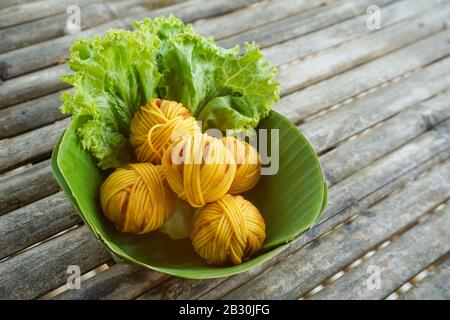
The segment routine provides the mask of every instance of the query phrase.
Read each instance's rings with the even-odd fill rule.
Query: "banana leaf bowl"
[[[269,116],[259,122],[259,129],[279,129],[279,167],[276,175],[264,175],[253,189],[243,196],[252,201],[261,212],[266,222],[266,239],[260,254],[239,265],[218,267],[209,265],[196,254],[189,238],[174,240],[164,233],[156,231],[143,235],[136,235],[120,232],[104,217],[99,204],[99,189],[107,174],[99,168],[90,153],[82,148],[76,131],[80,123],[87,120],[82,117],[72,121],[55,146],[52,156],[52,171],[61,187],[85,223],[92,231],[96,238],[100,240],[119,261],[137,264],[143,267],[183,278],[200,279],[222,277],[243,272],[266,261],[289,246],[290,242],[315,223],[325,208],[327,197],[327,188],[324,176],[317,156],[309,142],[295,126],[278,113],[271,111]]]

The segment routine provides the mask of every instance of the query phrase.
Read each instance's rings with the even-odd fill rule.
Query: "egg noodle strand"
[[[255,148],[248,143],[240,140],[235,137],[224,137],[222,141],[230,151],[236,160],[237,168],[234,180],[230,188],[229,193],[234,194],[239,194],[251,189],[256,185],[260,178],[260,173],[261,165],[259,153]]]
[[[162,170],[160,166],[155,166],[149,163],[140,163],[138,164],[130,164],[125,168],[119,168],[109,176],[102,185],[100,191],[100,197],[102,209],[105,214],[116,226],[120,231],[141,234],[158,229],[163,225],[166,220],[170,218],[175,208],[175,196],[169,189],[165,183]]]
[[[233,264],[241,264],[244,256],[252,256],[260,249],[265,238],[265,225],[264,220],[256,207],[246,200],[241,196],[233,196],[228,194],[215,202],[208,204],[200,210],[195,222],[191,237],[195,251],[210,264],[221,265],[225,264],[229,261]]]
[[[236,171],[236,164],[233,156],[221,141],[211,136],[204,134],[195,134],[193,135],[184,137],[176,143],[172,144],[163,156],[162,163],[169,184],[173,191],[182,199],[188,201],[191,206],[196,207],[201,207],[208,203],[219,199],[227,193],[233,181]],[[174,162],[173,159],[179,159],[180,163]]]
[[[170,143],[174,141],[180,136],[192,134],[199,129],[195,119],[190,113],[182,104],[172,101],[158,99],[154,99],[137,111],[130,123],[130,141],[134,149],[138,161],[143,162],[152,162],[156,164],[160,163],[163,153]]]

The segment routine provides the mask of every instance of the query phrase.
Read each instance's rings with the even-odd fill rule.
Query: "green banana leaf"
[[[279,169],[277,175],[264,175],[254,189],[244,194],[244,197],[252,201],[263,215],[266,223],[266,240],[260,254],[239,265],[219,267],[209,265],[195,253],[189,238],[174,240],[164,233],[157,231],[144,235],[136,235],[120,232],[104,217],[99,206],[99,187],[109,172],[104,172],[98,168],[93,157],[87,151],[82,149],[76,130],[87,118],[80,118],[73,120],[68,128],[60,138],[52,154],[52,170],[58,182],[86,224],[98,239],[104,243],[109,250],[121,260],[179,277],[195,279],[201,279],[228,276],[249,270],[252,267],[262,263],[285,249],[292,240],[315,223],[326,206],[327,190],[325,179],[318,158],[309,142],[295,126],[276,112],[271,111],[268,117],[261,121],[258,128],[263,129],[279,129]]]

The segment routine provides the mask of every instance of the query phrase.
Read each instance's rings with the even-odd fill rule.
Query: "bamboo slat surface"
[[[396,293],[400,299],[448,299],[450,295],[449,276],[450,228],[449,224],[450,166],[450,0],[312,0],[234,0],[230,1],[208,0],[121,0],[107,1],[3,0],[0,7],[0,298],[11,299],[327,299],[385,299]],[[274,108],[294,123],[310,140],[319,155],[329,186],[328,207],[316,225],[293,241],[286,250],[248,272],[225,278],[206,280],[191,280],[176,278],[132,265],[116,264],[101,243],[95,239],[59,188],[51,172],[49,159],[55,142],[71,120],[59,111],[61,93],[71,88],[59,78],[69,71],[65,63],[70,45],[76,38],[102,34],[110,28],[129,28],[133,20],[173,14],[192,24],[200,34],[215,37],[220,45],[230,47],[249,41],[258,41],[266,58],[280,70],[281,100]],[[81,282],[81,290],[65,290],[68,265],[78,265],[84,274],[97,269],[93,276]],[[69,34],[65,28],[68,4],[77,4],[82,10],[82,31]],[[381,30],[369,30],[366,25],[368,5],[381,6]],[[372,289],[367,284],[373,265],[380,271],[381,289]],[[407,282],[413,286],[404,293],[400,289]],[[424,273],[428,276],[416,282],[415,277]]]

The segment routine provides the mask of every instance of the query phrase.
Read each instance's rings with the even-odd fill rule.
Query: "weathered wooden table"
[[[0,5],[0,257],[0,298],[17,299],[43,298],[48,299],[90,298],[147,299],[174,298],[211,299],[219,298],[330,299],[385,299],[450,298],[450,127],[450,0],[358,0],[341,1],[319,0],[266,1],[248,0],[224,1],[220,0],[168,1],[170,6],[157,9],[148,7],[148,1],[136,0],[117,1],[49,0],[1,0]],[[228,47],[252,40],[259,42],[267,58],[279,68],[282,98],[275,108],[296,124],[310,139],[320,156],[329,183],[329,204],[318,224],[293,242],[288,249],[258,268],[230,278],[196,281],[175,278],[131,265],[115,264],[108,253],[83,224],[51,175],[49,159],[54,143],[70,121],[59,112],[59,95],[69,87],[58,79],[68,70],[64,62],[71,42],[78,37],[100,34],[110,28],[129,28],[130,21],[170,13],[192,23],[199,33],[216,37],[221,45]],[[82,32],[69,35],[65,29],[66,9],[71,3],[81,7]],[[80,289],[67,290],[66,283],[69,265],[78,265],[83,275]],[[163,1],[153,1],[150,5],[161,6]]]

